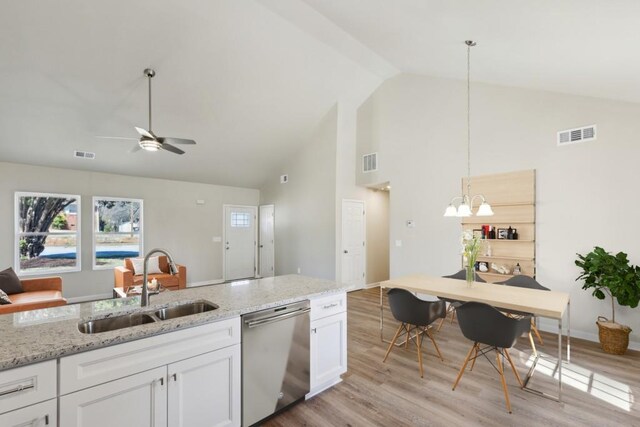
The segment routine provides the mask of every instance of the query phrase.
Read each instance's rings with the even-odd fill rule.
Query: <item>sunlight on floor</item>
[[[629,386],[600,374],[591,371],[573,363],[569,363],[563,362],[562,369],[563,385],[568,385],[591,395],[623,410],[630,411],[634,401],[634,396]],[[541,353],[541,357],[538,362],[535,371],[558,380],[557,363],[557,359],[553,358],[548,355]],[[533,364],[535,358],[532,354],[526,362],[526,366],[530,368]]]

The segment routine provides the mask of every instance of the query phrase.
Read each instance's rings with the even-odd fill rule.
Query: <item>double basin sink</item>
[[[204,300],[199,300],[192,302],[170,307],[161,308],[153,312],[135,312],[130,314],[85,321],[78,324],[78,328],[81,333],[90,334],[117,330],[150,323],[178,318],[191,315],[212,311],[220,307],[219,306]]]

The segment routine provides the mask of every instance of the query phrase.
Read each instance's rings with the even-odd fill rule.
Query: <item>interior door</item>
[[[365,205],[363,201],[351,200],[343,200],[342,205],[342,247],[341,268],[342,270],[341,279],[344,284],[365,285]]]
[[[234,280],[252,277],[256,276],[256,228],[257,208],[253,206],[231,206],[225,206],[225,249],[224,253],[225,261],[225,280]]]
[[[274,205],[264,205],[259,207],[259,272],[260,276],[264,277],[275,276],[274,239]]]

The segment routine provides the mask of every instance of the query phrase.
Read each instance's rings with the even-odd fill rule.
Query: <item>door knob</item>
[[[258,246],[261,248],[262,248],[265,246],[263,245]]]
[[[348,250],[344,250],[344,253],[347,254],[348,254]]]

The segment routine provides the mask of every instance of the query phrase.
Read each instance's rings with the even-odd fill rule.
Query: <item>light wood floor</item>
[[[511,371],[506,371],[513,413],[507,414],[499,377],[486,359],[480,358],[471,373],[468,369],[454,392],[451,387],[471,343],[462,336],[457,323],[446,323],[435,337],[446,362],[439,361],[429,340],[423,342],[424,378],[419,377],[415,347],[393,349],[386,363],[381,363],[387,346],[379,338],[379,288],[349,293],[348,299],[348,370],[340,384],[305,402],[299,404],[269,420],[265,425],[272,426],[415,426],[503,425],[534,426],[640,426],[640,355],[634,351],[622,356],[607,355],[601,351],[598,344],[575,339],[572,344],[570,372],[563,371],[564,405],[520,390]],[[522,339],[510,353],[521,375],[525,375],[531,351],[527,340]],[[543,372],[536,372],[530,386],[555,393],[558,384]],[[557,355],[554,335],[542,333],[546,344],[538,349],[548,355]],[[385,330],[387,339],[391,338],[395,324],[386,308]]]

